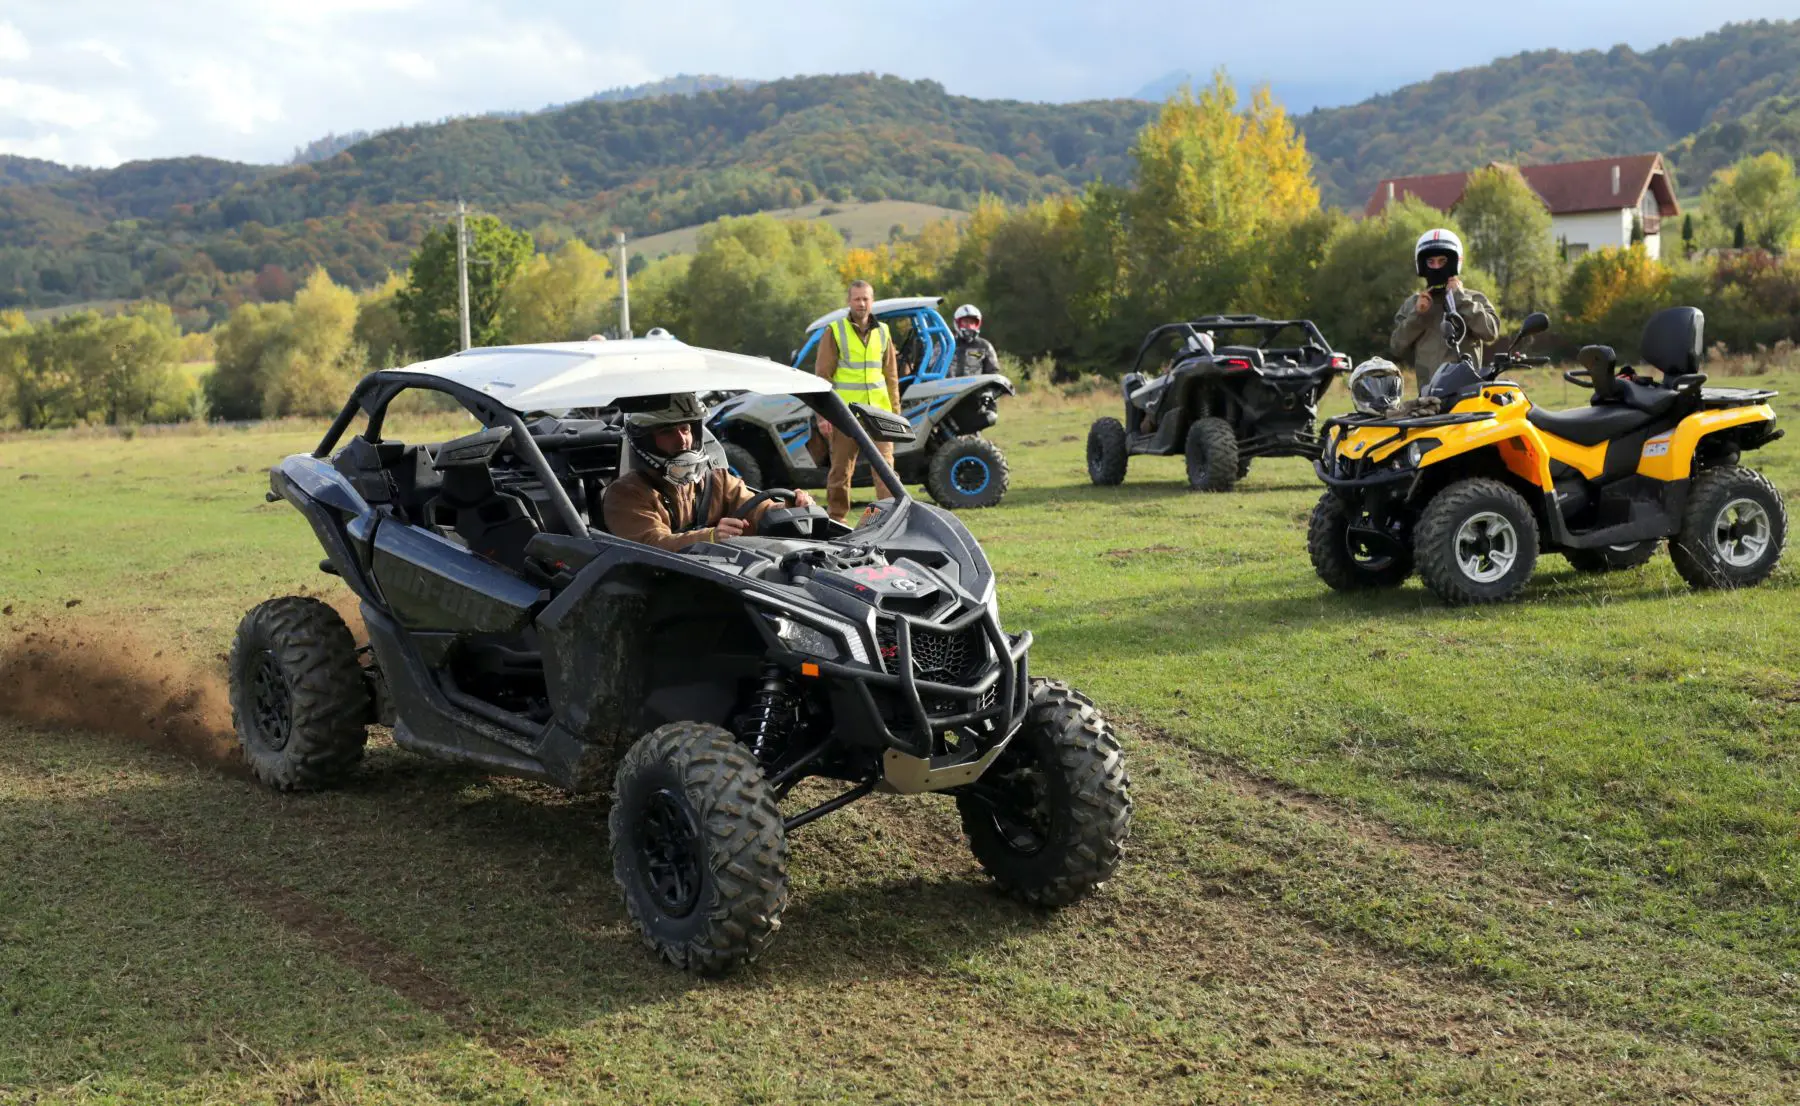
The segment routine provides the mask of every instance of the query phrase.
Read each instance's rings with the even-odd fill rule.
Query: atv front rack
[[[1325,421],[1320,428],[1323,432],[1339,427],[1357,429],[1369,427],[1387,427],[1405,429],[1437,427],[1465,424],[1491,419],[1496,416],[1490,411],[1475,412],[1458,412],[1401,417],[1356,414],[1336,416]]]

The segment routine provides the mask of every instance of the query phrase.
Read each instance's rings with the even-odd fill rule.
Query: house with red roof
[[[1680,214],[1672,180],[1659,153],[1640,155],[1518,167],[1518,171],[1545,203],[1552,215],[1552,233],[1571,261],[1592,249],[1629,246],[1638,230],[1651,257],[1659,257],[1662,220]],[[1388,178],[1378,183],[1364,210],[1371,217],[1405,196],[1412,196],[1441,211],[1452,212],[1462,198],[1469,172]]]

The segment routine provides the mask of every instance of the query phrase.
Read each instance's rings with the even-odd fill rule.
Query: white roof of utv
[[[916,296],[877,300],[872,304],[871,313],[877,317],[887,314],[908,311],[923,307],[934,307],[942,302],[943,297],[933,296]],[[808,325],[806,333],[811,333],[844,317],[848,311],[848,307],[841,307],[818,318]]]
[[[475,348],[454,355],[405,366],[401,371],[428,374],[450,380],[493,397],[518,413],[610,406],[620,399],[677,392],[738,391],[783,395],[829,391],[832,383],[812,373],[799,371],[766,359],[690,346],[671,337],[624,340],[573,342]]]

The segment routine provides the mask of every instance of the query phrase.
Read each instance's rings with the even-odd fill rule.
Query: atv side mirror
[[[1526,339],[1548,330],[1550,323],[1548,315],[1542,312],[1531,312],[1523,321],[1517,333],[1507,349],[1509,353],[1515,352],[1525,343]]]
[[[874,440],[895,443],[903,443],[915,440],[916,435],[910,422],[904,417],[892,412],[863,403],[850,403],[849,407],[867,432]]]

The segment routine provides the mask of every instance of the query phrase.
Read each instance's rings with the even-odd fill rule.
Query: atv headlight
[[[861,637],[853,625],[832,621],[828,624],[817,625],[783,614],[764,612],[763,617],[778,639],[790,650],[828,660],[838,659],[848,651],[849,656],[859,663],[868,664],[868,655],[862,644]]]
[[[1407,445],[1402,454],[1403,463],[1410,468],[1417,468],[1425,455],[1442,444],[1440,440],[1433,438],[1420,438]]]

